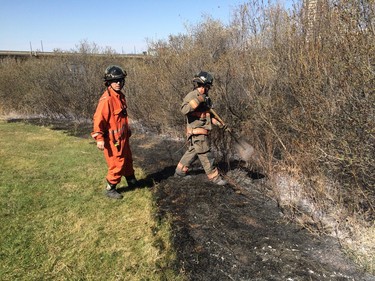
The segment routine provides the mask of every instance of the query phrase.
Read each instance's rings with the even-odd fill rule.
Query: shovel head
[[[229,129],[225,130],[230,134],[235,141],[235,149],[243,161],[247,162],[253,158],[254,156],[254,147],[251,145],[245,140],[243,138],[237,137],[237,135]],[[210,111],[215,117],[222,125],[225,125],[225,123],[221,118],[216,112],[216,111],[211,108]]]
[[[236,151],[242,160],[246,162],[250,161],[253,158],[254,154],[254,147],[247,142],[247,141],[242,138],[236,138],[235,141],[234,147]]]

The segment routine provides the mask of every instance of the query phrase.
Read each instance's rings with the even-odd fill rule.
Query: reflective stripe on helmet
[[[126,71],[125,71],[120,67],[116,65],[109,65],[105,71],[104,80],[107,81],[115,80],[120,79],[124,79],[127,75]]]
[[[207,86],[205,85],[209,85],[212,86],[214,78],[213,77],[211,74],[205,71],[201,71],[201,72],[194,76],[193,81],[195,83],[201,84]]]

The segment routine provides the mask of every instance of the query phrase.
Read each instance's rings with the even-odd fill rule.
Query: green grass
[[[159,223],[154,220],[154,210],[152,194],[148,187],[124,193],[124,200],[110,200],[103,195],[106,166],[103,156],[91,140],[72,137],[63,132],[22,123],[8,123],[0,120],[0,217],[1,221],[0,226],[0,280],[182,280],[182,276],[176,276],[172,269],[175,254],[170,244],[170,234],[168,222]],[[137,176],[142,178],[142,170],[136,169]]]

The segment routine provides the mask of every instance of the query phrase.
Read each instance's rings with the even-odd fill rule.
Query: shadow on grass
[[[126,186],[120,187],[117,190],[122,193],[144,188],[152,188],[156,184],[160,183],[162,181],[174,176],[176,165],[166,167],[159,171],[150,174],[146,176],[146,178],[138,180],[138,185],[130,187]],[[266,177],[265,175],[259,172],[251,170],[245,167],[241,167],[242,170],[246,171],[249,178],[255,180],[262,179]],[[232,161],[228,164],[223,163],[219,163],[218,166],[222,171],[226,171],[230,170],[230,167],[239,167],[241,163],[238,161]],[[203,169],[198,165],[192,167],[189,171],[189,175],[197,175],[205,173]]]
[[[7,120],[8,123],[18,123],[22,122],[23,123],[30,124],[38,126],[42,126],[51,128],[52,130],[63,131],[70,136],[78,137],[83,138],[91,138],[90,133],[92,129],[92,125],[89,121],[81,122],[68,119],[60,119],[38,118],[12,118]]]
[[[166,167],[161,170],[154,173],[152,173],[146,176],[146,178],[138,180],[138,184],[136,186],[128,187],[129,186],[120,187],[117,189],[120,193],[132,191],[138,189],[147,188],[151,188],[156,184],[174,175],[175,167],[176,166],[168,166],[170,167]]]

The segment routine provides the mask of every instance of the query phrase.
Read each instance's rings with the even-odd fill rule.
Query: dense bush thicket
[[[375,217],[375,192],[374,188],[375,170],[374,159],[375,97],[374,93],[375,55],[375,1],[347,1],[335,0],[319,4],[313,21],[309,22],[306,9],[297,6],[293,11],[286,11],[280,6],[264,6],[256,1],[243,4],[233,11],[232,21],[227,25],[208,17],[199,24],[188,28],[186,34],[172,35],[167,40],[150,43],[153,54],[137,60],[124,59],[107,52],[107,56],[92,56],[99,50],[85,43],[81,46],[76,55],[57,56],[52,59],[18,61],[2,60],[0,67],[0,80],[1,110],[5,113],[12,111],[30,114],[34,113],[52,117],[91,118],[99,96],[103,89],[102,77],[105,67],[110,64],[123,65],[128,73],[127,86],[128,100],[133,118],[162,132],[183,136],[184,119],[179,110],[182,97],[192,89],[191,77],[201,69],[214,73],[215,80],[211,95],[216,109],[233,129],[247,138],[256,149],[258,157],[256,163],[274,182],[274,188],[281,199],[287,193],[292,197],[299,196],[314,205],[315,213],[309,212],[315,222],[318,214],[336,212],[335,221],[344,221],[346,215],[360,215],[370,223]],[[215,145],[221,149],[230,147],[228,136],[215,131]],[[306,206],[289,198],[287,206],[297,216]],[[287,189],[282,186],[283,174],[287,174],[297,182],[293,191],[290,181]]]
[[[257,148],[259,163],[270,176],[281,168],[300,180],[305,195],[313,202],[320,202],[322,198],[329,198],[343,206],[352,214],[360,212],[370,221],[374,219],[375,180],[374,157],[374,118],[375,100],[374,93],[375,49],[374,22],[374,1],[334,1],[319,6],[313,22],[307,24],[306,10],[287,12],[278,6],[264,7],[258,3],[248,3],[239,7],[234,13],[232,22],[227,27],[218,21],[208,18],[197,26],[191,27],[186,34],[171,37],[166,41],[154,42],[152,47],[157,51],[158,57],[149,59],[142,69],[137,68],[130,99],[137,106],[136,117],[145,121],[157,123],[163,131],[183,126],[184,121],[177,106],[190,87],[192,75],[201,69],[212,71],[216,77],[214,89],[211,94],[217,109],[232,128],[243,134]],[[225,143],[217,144],[226,147]]]
[[[7,58],[2,60],[0,66],[0,96],[1,100],[0,111],[3,115],[12,112],[27,115],[37,115],[50,118],[67,118],[76,120],[91,119],[100,95],[104,89],[103,78],[105,68],[111,64],[120,64],[117,57],[110,49],[104,53],[98,54],[101,49],[94,44],[83,41],[76,51],[68,52],[56,52],[56,56],[25,59],[19,59]]]

